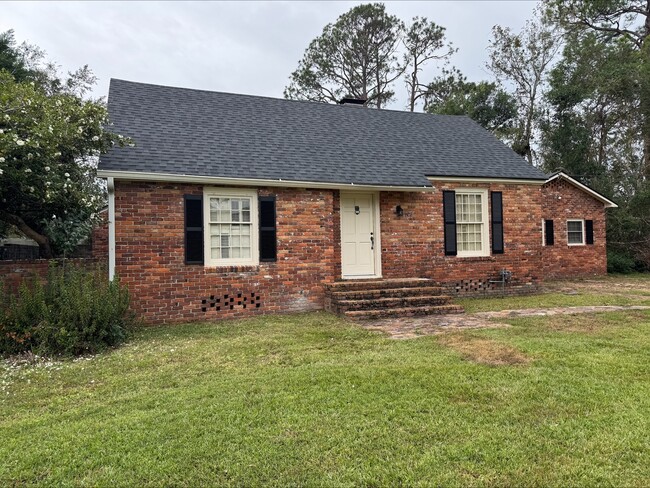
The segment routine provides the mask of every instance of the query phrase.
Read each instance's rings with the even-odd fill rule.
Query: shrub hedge
[[[30,351],[42,355],[77,355],[91,353],[119,344],[125,340],[134,323],[134,317],[129,308],[129,291],[116,279],[110,283],[104,270],[97,268],[89,270],[76,266],[53,266],[49,269],[46,281],[36,280],[22,283],[17,293],[3,292],[0,308],[0,354],[12,354]]]

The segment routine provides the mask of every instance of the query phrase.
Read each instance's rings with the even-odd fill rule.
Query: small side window
[[[567,220],[567,242],[569,246],[580,245],[584,245],[585,243],[584,220]]]

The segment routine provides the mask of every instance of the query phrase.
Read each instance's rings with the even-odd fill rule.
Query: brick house
[[[442,297],[441,287],[449,293],[523,293],[535,289],[545,277],[606,273],[605,208],[615,204],[561,172],[548,178],[467,117],[366,109],[353,101],[333,105],[167,87],[111,80],[108,105],[114,131],[134,139],[135,147],[117,148],[101,158],[98,174],[109,182],[108,269],[130,287],[135,311],[147,322],[169,322],[329,308],[363,316],[454,310]]]

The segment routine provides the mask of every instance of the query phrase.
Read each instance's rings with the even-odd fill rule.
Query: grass
[[[550,308],[559,307],[616,305],[620,306],[635,305],[650,306],[650,295],[647,299],[620,295],[606,295],[591,293],[572,295],[561,293],[543,293],[545,294],[520,296],[481,298],[467,298],[453,301],[463,306],[468,313],[490,311],[536,308]]]
[[[8,361],[0,370],[0,485],[179,486],[216,485],[330,486],[441,485],[647,486],[650,481],[650,361],[650,311],[634,311],[577,317],[546,317],[511,320],[509,328],[476,330],[397,342],[325,313],[317,313],[144,329],[126,346],[106,354],[74,361],[13,367]]]

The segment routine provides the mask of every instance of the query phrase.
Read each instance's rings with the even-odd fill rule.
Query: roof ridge
[[[150,87],[205,93],[222,95],[270,100],[278,102],[293,102],[318,106],[337,107],[342,107],[346,109],[351,108],[338,104],[308,100],[303,100],[280,98],[264,95],[256,95],[204,89],[200,88],[179,87],[179,86],[157,84],[144,82],[127,80],[118,78],[110,78],[109,89],[113,82],[147,86]],[[369,113],[394,112],[405,114],[415,114],[432,116],[438,118],[447,118],[466,119],[473,120],[467,115],[433,114],[425,112],[419,112],[386,108],[380,109],[368,108]]]

